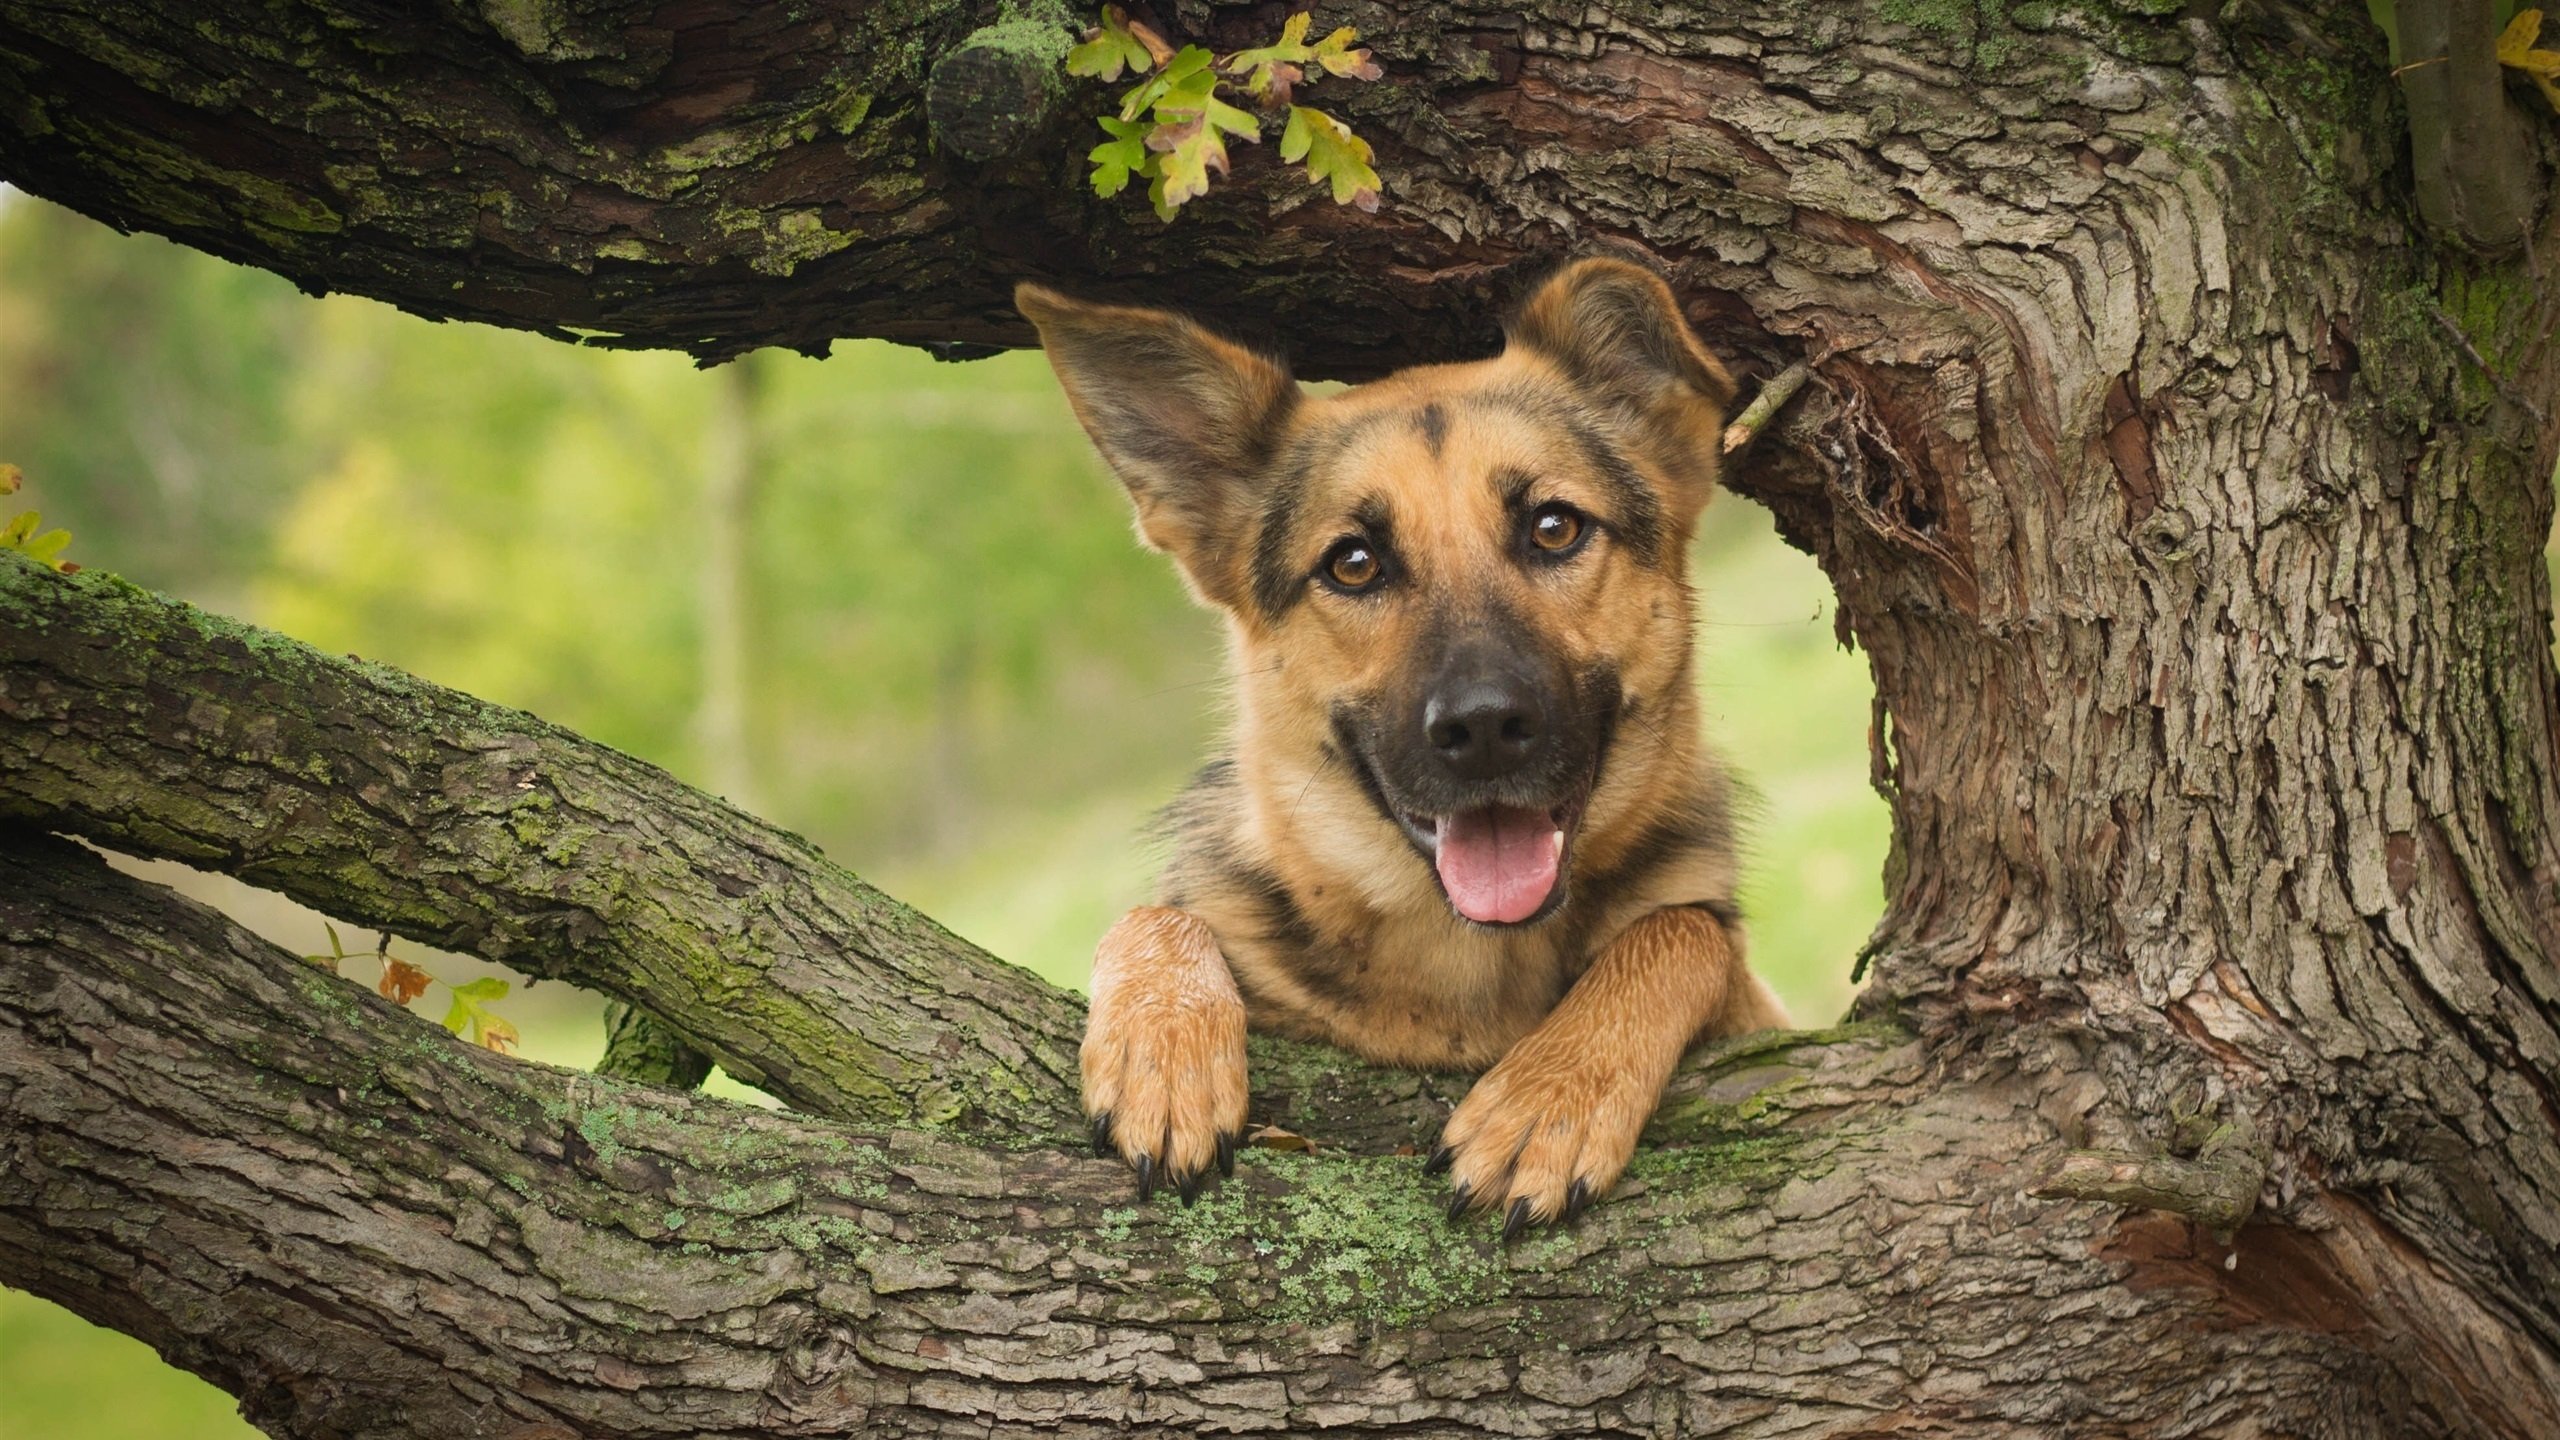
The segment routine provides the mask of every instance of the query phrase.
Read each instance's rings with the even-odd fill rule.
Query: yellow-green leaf
[[[1123,121],[1134,121],[1163,102],[1183,103],[1186,96],[1207,93],[1215,84],[1215,75],[1208,69],[1215,56],[1199,46],[1187,46],[1150,79],[1126,92],[1119,116]]]
[[[1088,32],[1084,42],[1069,49],[1065,63],[1070,75],[1095,77],[1107,82],[1118,80],[1124,69],[1141,75],[1154,68],[1154,59],[1140,39],[1131,32],[1125,12],[1116,6],[1104,6],[1099,27]]]
[[[328,935],[331,947],[331,954],[310,954],[299,957],[306,961],[326,969],[334,974],[338,973],[340,963],[349,958],[340,937],[333,924],[324,921],[324,928]]]
[[[15,548],[23,547],[28,538],[33,535],[40,521],[40,512],[30,510],[20,514],[10,521],[4,529],[0,529],[0,546]]]
[[[1213,127],[1251,143],[1258,143],[1260,136],[1259,123],[1252,114],[1219,99],[1212,91],[1205,98],[1205,117]]]
[[[1358,37],[1356,29],[1342,26],[1312,48],[1311,57],[1330,75],[1368,80],[1380,79],[1384,71],[1374,63],[1368,50],[1351,48]]]
[[[2516,13],[2496,43],[2496,57],[2502,65],[2521,70],[2530,76],[2555,110],[2560,110],[2560,85],[2554,85],[2560,78],[2560,52],[2535,48],[2543,17],[2540,9],[2527,9]]]
[[[486,1048],[500,1054],[510,1054],[521,1041],[516,1027],[510,1022],[496,1015],[482,1012],[474,1039]]]
[[[1148,137],[1147,146],[1158,153],[1164,182],[1163,201],[1174,208],[1206,192],[1211,170],[1224,174],[1229,169],[1223,138],[1204,112],[1193,112],[1189,118],[1173,125],[1159,125]]]
[[[1294,163],[1303,161],[1310,181],[1330,186],[1335,203],[1352,205],[1366,212],[1375,212],[1379,205],[1382,182],[1371,165],[1372,148],[1340,121],[1320,110],[1292,105],[1281,143],[1281,159]]]
[[[1310,13],[1300,12],[1287,20],[1280,38],[1275,44],[1243,50],[1231,56],[1224,67],[1228,73],[1246,77],[1248,89],[1255,95],[1270,94],[1277,78],[1283,84],[1293,81],[1297,67],[1314,57],[1304,41],[1311,22]]]
[[[514,1025],[489,1011],[487,1004],[508,994],[509,982],[496,977],[484,977],[452,989],[452,1002],[443,1020],[444,1027],[458,1036],[466,1035],[474,1043],[504,1053],[519,1040]]]
[[[2501,64],[2514,65],[2520,62],[2515,58],[2530,50],[2538,36],[2543,15],[2538,8],[2517,11],[2496,43],[2496,54]]]
[[[1096,194],[1107,199],[1124,189],[1133,175],[1144,177],[1152,173],[1153,158],[1145,147],[1145,137],[1151,127],[1143,123],[1124,121],[1104,115],[1096,120],[1113,138],[1094,147],[1087,157],[1094,167],[1090,182]]]

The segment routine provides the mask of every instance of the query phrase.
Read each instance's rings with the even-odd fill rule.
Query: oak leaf
[[[2560,62],[2560,51],[2535,48],[2543,18],[2540,9],[2526,9],[2516,13],[2496,43],[2496,57],[2501,65],[2523,71],[2531,78],[2555,110],[2560,110]]]
[[[1303,161],[1310,181],[1329,185],[1336,204],[1349,204],[1372,214],[1379,208],[1381,181],[1371,164],[1372,148],[1340,121],[1320,110],[1292,105],[1280,149],[1281,159],[1293,163]]]
[[[1107,82],[1116,81],[1124,69],[1141,74],[1153,69],[1160,61],[1136,35],[1124,10],[1117,6],[1105,6],[1099,26],[1087,32],[1083,42],[1069,49],[1065,62],[1069,75],[1095,77]]]
[[[432,977],[423,970],[400,958],[384,955],[382,959],[382,971],[377,986],[378,993],[398,1004],[406,1005],[422,995],[432,982]]]
[[[1151,179],[1156,173],[1154,158],[1145,146],[1151,126],[1103,115],[1096,120],[1113,138],[1096,146],[1086,157],[1095,166],[1090,181],[1097,196],[1108,198],[1124,189],[1132,176]]]

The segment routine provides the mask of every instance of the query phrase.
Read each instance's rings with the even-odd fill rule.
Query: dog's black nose
[[[1423,716],[1425,738],[1453,775],[1465,780],[1489,780],[1512,773],[1527,764],[1536,753],[1548,727],[1540,707],[1529,692],[1506,679],[1479,677],[1436,688],[1426,699]]]

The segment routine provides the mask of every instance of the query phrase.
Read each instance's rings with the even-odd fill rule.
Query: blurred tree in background
[[[580,350],[524,333],[426,322],[352,296],[311,300],[283,280],[13,194],[0,201],[0,457],[25,467],[29,501],[75,532],[74,557],[151,587],[526,710],[654,761],[810,836],[840,860],[1004,957],[1080,984],[1094,938],[1147,888],[1155,860],[1145,823],[1205,753],[1222,711],[1217,627],[1133,538],[1123,498],[1089,451],[1037,354],[954,366],[881,342],[844,343],[824,362],[768,351],[708,373],[675,354]],[[1811,562],[1778,544],[1756,505],[1712,506],[1698,561],[1706,624],[1700,673],[1712,732],[1763,796],[1747,889],[1757,963],[1807,1021],[1839,1013],[1853,957],[1877,911],[1886,814],[1866,783],[1867,676],[1834,642],[1828,588]],[[124,1340],[26,1297],[0,1291],[0,1430],[53,1436],[183,1433],[230,1402]],[[584,1066],[602,1047],[595,997],[547,985],[507,1001],[533,1057]],[[321,948],[318,918],[208,876],[192,887],[295,949]],[[438,971],[459,978],[489,968],[443,956]]]

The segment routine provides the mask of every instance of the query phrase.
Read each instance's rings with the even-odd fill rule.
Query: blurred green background
[[[507,331],[430,323],[350,296],[311,300],[286,282],[0,190],[0,458],[25,469],[24,505],[75,533],[68,557],[200,604],[525,709],[645,757],[810,836],[832,856],[1001,956],[1080,985],[1093,940],[1146,890],[1156,861],[1140,833],[1212,743],[1222,706],[1216,628],[1132,536],[1124,499],[1091,453],[1035,353],[951,366],[885,343],[844,343],[824,362],[770,352],[706,373],[678,356],[594,351]],[[1806,1024],[1841,1012],[1853,956],[1879,910],[1885,812],[1865,781],[1869,692],[1863,662],[1834,644],[1828,589],[1810,560],[1780,545],[1759,508],[1731,498],[1714,505],[1698,546],[1703,690],[1711,731],[1761,797],[1745,883],[1755,961]],[[226,1396],[42,1300],[0,1288],[0,1436],[246,1436]],[[531,1058],[584,1067],[602,1050],[596,999],[546,984],[500,1001]],[[327,949],[321,918],[270,895],[168,866],[146,866],[300,953]],[[399,946],[442,979],[461,983],[491,968]],[[371,935],[340,927],[350,951],[371,950]]]

